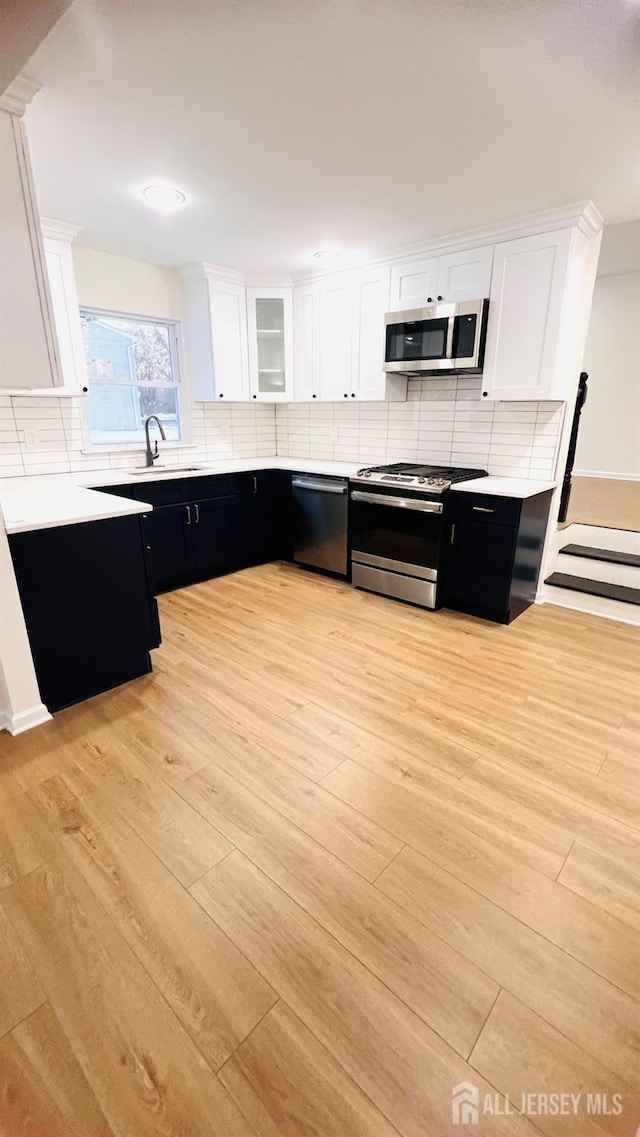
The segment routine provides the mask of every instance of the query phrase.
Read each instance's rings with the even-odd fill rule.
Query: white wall
[[[574,470],[575,474],[613,474],[620,477],[640,478],[640,270],[599,276],[596,283],[583,368],[589,373],[588,396],[582,415]]]
[[[177,272],[168,268],[74,244],[72,251],[79,303],[84,306],[181,321],[184,319],[184,293],[182,280]]]

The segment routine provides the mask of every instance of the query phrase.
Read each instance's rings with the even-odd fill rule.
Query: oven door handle
[[[443,510],[443,503],[429,500],[423,501],[418,499],[404,498],[353,490],[351,494],[351,500],[356,501],[423,512],[441,514]]]

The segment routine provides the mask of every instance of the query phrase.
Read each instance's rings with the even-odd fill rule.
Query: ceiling
[[[242,269],[300,271],[314,266],[313,251],[328,247],[342,250],[345,262],[423,240],[592,198],[610,224],[640,217],[640,0],[306,0],[97,0],[76,0],[28,63],[27,73],[44,86],[26,116],[41,214],[82,226],[80,243],[172,266],[202,260]],[[179,214],[153,213],[139,195],[142,187],[159,182],[179,187],[188,197]]]

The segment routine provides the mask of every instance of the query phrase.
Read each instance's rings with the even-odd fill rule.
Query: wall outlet
[[[36,449],[41,443],[40,432],[36,429],[26,429],[24,433],[25,445],[25,449]]]

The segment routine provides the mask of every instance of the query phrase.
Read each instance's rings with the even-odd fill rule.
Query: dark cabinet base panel
[[[160,643],[156,601],[153,597],[139,516],[130,516],[11,535],[10,548],[42,701],[51,712],[59,710],[148,673],[151,669],[150,650]]]

